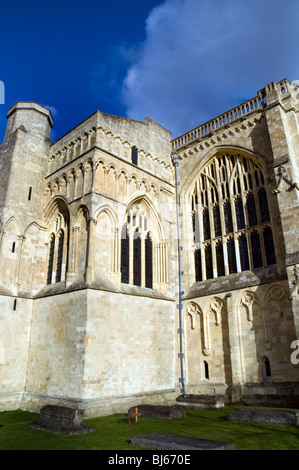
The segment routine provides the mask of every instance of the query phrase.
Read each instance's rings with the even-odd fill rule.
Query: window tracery
[[[122,227],[121,246],[121,282],[124,283],[149,288],[155,288],[162,289],[168,282],[168,270],[167,265],[168,261],[167,244],[163,242],[152,216],[150,209],[141,203],[130,206],[126,214],[126,220]]]
[[[250,157],[238,154],[233,155],[225,154],[214,157],[202,170],[195,182],[191,196],[191,207],[195,272],[196,282],[218,277],[242,271],[255,269],[276,263],[274,244],[270,220],[270,214],[264,176],[260,165]]]

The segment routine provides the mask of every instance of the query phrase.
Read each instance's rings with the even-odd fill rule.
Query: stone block
[[[260,409],[254,409],[248,408],[246,409],[241,409],[232,411],[228,416],[228,421],[233,422],[261,423],[267,424],[280,425],[290,425],[299,426],[299,411],[284,410]]]
[[[152,405],[145,404],[135,407],[131,407],[128,411],[128,417],[134,415],[136,407],[138,409],[138,413],[140,413],[140,416],[155,419],[174,419],[185,418],[185,407],[178,405],[167,406],[161,405]]]
[[[89,433],[94,431],[94,429],[83,422],[83,415],[85,411],[66,407],[50,405],[46,405],[40,409],[40,417],[35,421],[29,424],[28,427],[35,430],[41,430],[47,432],[51,432],[67,436],[70,435],[76,435]]]
[[[159,433],[151,433],[132,437],[131,444],[142,447],[152,449],[175,450],[234,450],[234,444],[232,443],[202,439],[185,436],[169,434]]]

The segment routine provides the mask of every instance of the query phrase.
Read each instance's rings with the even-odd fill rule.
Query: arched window
[[[132,147],[131,154],[131,160],[133,164],[137,166],[138,164],[138,151],[136,147]]]
[[[201,171],[194,183],[193,190],[190,195],[191,211],[191,221],[193,236],[195,275],[196,282],[248,270],[258,269],[275,263],[275,250],[270,221],[270,214],[265,185],[265,179],[261,167],[253,158],[238,154],[232,155],[227,154],[214,157]]]
[[[49,206],[46,214],[45,215],[48,225],[50,235],[48,241],[48,257],[46,277],[46,281],[47,285],[58,282],[65,281],[68,268],[69,227],[69,214],[67,206],[60,200],[56,200]]]
[[[167,264],[167,244],[157,240],[157,230],[151,216],[150,209],[142,202],[129,207],[126,216],[126,221],[122,228],[121,245],[121,282],[124,283],[149,288],[154,288],[161,289],[168,283]],[[153,267],[155,259],[155,273]]]
[[[52,233],[50,240],[49,249],[48,262],[47,279],[47,283],[48,285],[52,283],[52,276],[54,257],[55,239],[54,233],[53,235]]]
[[[204,363],[204,371],[205,379],[209,379],[209,366],[207,362],[205,360]]]
[[[271,377],[271,368],[269,359],[266,357],[264,357],[264,372],[266,377]]]

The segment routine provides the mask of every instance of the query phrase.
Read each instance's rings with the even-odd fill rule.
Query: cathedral
[[[127,411],[129,407],[141,404],[175,404],[178,397],[196,396],[208,400],[218,397],[222,403],[299,407],[299,364],[295,352],[299,345],[299,250],[298,246],[299,182],[299,86],[285,79],[267,84],[253,98],[176,138],[168,131],[148,117],[141,121],[96,112],[54,143],[49,139],[54,120],[49,110],[34,102],[17,102],[8,111],[5,137],[0,146],[0,411],[20,409],[37,412],[46,404],[83,408],[86,418]]]

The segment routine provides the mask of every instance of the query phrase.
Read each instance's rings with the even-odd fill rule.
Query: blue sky
[[[5,104],[0,104],[0,142],[4,135],[7,111],[16,101],[35,101],[51,109],[54,119],[54,126],[51,137],[53,141],[59,138],[97,110],[107,113],[142,120],[148,116],[171,131],[175,137],[252,97],[269,82],[288,78],[291,82],[299,79],[299,0],[154,0],[124,1],[112,0],[105,2],[91,0],[79,1],[54,0],[47,2],[32,0],[3,1],[0,7],[0,79],[5,85]]]

